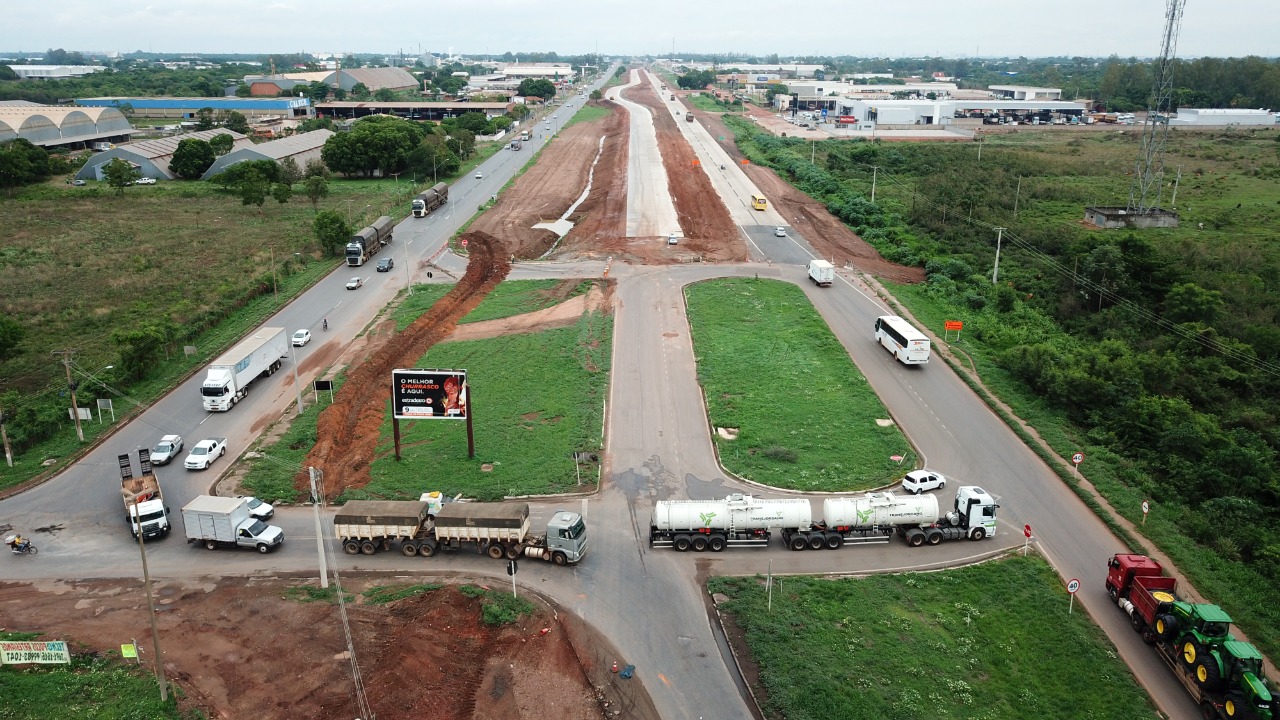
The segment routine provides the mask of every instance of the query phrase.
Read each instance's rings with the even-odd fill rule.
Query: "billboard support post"
[[[472,417],[474,412],[474,405],[473,398],[468,392],[467,403],[466,421],[468,450],[468,459],[475,459],[475,449]]]
[[[402,459],[401,454],[401,446],[400,423],[399,419],[393,415],[393,432],[394,452],[395,458],[398,462]]]

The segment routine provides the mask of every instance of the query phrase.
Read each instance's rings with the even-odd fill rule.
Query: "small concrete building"
[[[1276,113],[1260,109],[1205,109],[1179,108],[1175,116],[1170,118],[1169,125],[1175,127],[1264,126],[1274,126],[1278,121]]]
[[[206,181],[223,172],[229,167],[240,162],[255,160],[271,160],[278,163],[287,158],[293,158],[300,169],[304,169],[308,160],[320,158],[322,149],[325,143],[334,133],[326,129],[319,129],[310,132],[302,133],[260,144],[241,147],[217,159],[201,178]]]
[[[1006,85],[992,85],[988,87],[994,97],[1016,100],[1060,100],[1062,96],[1062,90],[1058,88],[1047,88],[1028,86]]]
[[[1160,209],[1153,209],[1141,214],[1121,207],[1085,207],[1085,221],[1101,228],[1111,229],[1126,228],[1144,229],[1155,228],[1174,228],[1178,226],[1180,216],[1176,212]]]
[[[230,134],[234,141],[232,152],[252,145],[252,141],[243,135],[224,128],[194,132],[157,139],[145,140],[119,145],[90,157],[86,163],[76,175],[77,180],[103,180],[102,169],[114,159],[119,158],[131,164],[141,172],[142,176],[159,180],[171,180],[176,177],[167,167],[180,142],[186,139],[198,139],[207,141],[218,134]]]

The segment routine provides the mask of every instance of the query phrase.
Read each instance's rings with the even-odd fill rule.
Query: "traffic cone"
[[[618,664],[615,660],[612,664],[612,672],[617,674],[618,670]]]

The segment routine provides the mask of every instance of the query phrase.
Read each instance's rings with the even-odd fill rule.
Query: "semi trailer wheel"
[[[824,536],[825,548],[834,550],[841,548],[843,544],[843,538],[838,532],[829,532]]]
[[[436,552],[437,548],[435,541],[428,539],[420,544],[418,548],[418,552],[420,556],[425,558],[434,556]]]
[[[351,540],[343,542],[343,548],[346,553],[352,555],[360,553],[360,545],[357,541]]]
[[[923,532],[917,529],[913,529],[906,532],[906,543],[911,547],[919,547],[923,545],[925,541],[925,537]]]
[[[692,547],[697,552],[702,552],[706,551],[708,544],[707,538],[700,535],[692,538]]]
[[[802,535],[796,535],[791,538],[789,542],[789,546],[791,550],[796,551],[805,550],[808,546],[807,539]]]
[[[689,536],[681,534],[674,537],[673,546],[678,552],[684,552],[688,551],[691,545],[691,540]]]
[[[361,553],[365,555],[373,555],[377,550],[375,543],[371,541],[364,541],[360,547]]]
[[[724,550],[727,544],[726,540],[723,536],[717,535],[712,535],[708,541],[708,547],[713,552],[720,552]]]
[[[501,544],[495,543],[491,543],[486,551],[491,559],[500,559],[504,557],[505,553],[505,549]]]
[[[406,542],[401,545],[401,551],[404,556],[409,557],[417,556],[418,551],[417,546],[410,542]]]
[[[518,559],[523,553],[523,548],[519,543],[508,546],[506,549],[506,558],[513,560]]]

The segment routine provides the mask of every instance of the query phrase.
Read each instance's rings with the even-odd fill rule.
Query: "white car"
[[[225,454],[226,448],[226,438],[213,438],[203,440],[196,444],[189,453],[184,462],[184,467],[189,470],[205,470],[219,457]]]
[[[678,245],[678,237],[677,233],[673,232],[668,235],[667,242],[668,245]]]
[[[137,185],[152,185],[157,183],[156,179],[148,177],[143,177],[135,181]]]
[[[359,289],[363,284],[363,279],[360,277],[353,277],[347,282],[345,286],[347,290],[352,290]]]
[[[240,496],[246,500],[249,508],[250,515],[256,519],[264,521],[270,519],[274,514],[274,507],[270,504],[251,496]]]
[[[774,234],[777,237],[785,237],[787,236],[786,232],[785,227],[779,226],[775,227]]]
[[[305,329],[300,329],[293,334],[292,339],[292,345],[296,347],[305,346],[311,339],[311,334],[309,330]]]
[[[916,470],[907,474],[902,480],[902,484],[904,491],[916,494],[926,491],[944,489],[946,484],[945,477],[935,472],[926,470]]]

